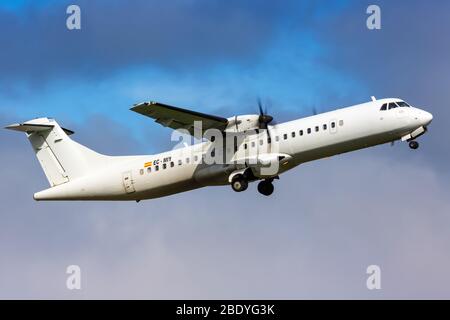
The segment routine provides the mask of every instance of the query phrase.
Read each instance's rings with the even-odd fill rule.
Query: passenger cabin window
[[[148,173],[151,173],[151,167],[148,167],[147,170]]]
[[[339,126],[343,126],[344,122],[343,120],[339,120]]]
[[[331,122],[331,127],[333,128],[337,127],[336,126],[335,122]]]
[[[140,169],[140,175],[143,175],[144,174],[144,170],[142,169]]]
[[[253,147],[255,147],[255,145],[256,145],[254,141],[251,143],[252,148]]]
[[[198,157],[196,154],[194,157],[194,161],[197,162],[198,161]]]
[[[174,167],[174,162],[170,162],[170,167]]]
[[[276,136],[275,139],[278,143],[279,140],[279,136]]]
[[[380,109],[380,111],[384,111],[387,110],[387,103],[385,103],[385,105],[384,103]]]
[[[311,128],[308,128],[307,131],[308,134],[312,133],[311,132]]]
[[[186,158],[186,163],[189,164],[190,162],[190,158]]]
[[[323,130],[327,130],[327,124],[323,124]]]
[[[159,166],[157,166],[159,165],[155,166],[155,171],[158,171],[159,170]]]
[[[180,158],[178,161],[178,165],[181,166],[182,165],[182,161]]]
[[[287,141],[287,134],[284,134],[283,136],[285,141],[286,139]]]
[[[165,162],[163,165],[163,169],[166,169],[167,168],[167,164]]]
[[[389,103],[389,110],[393,109],[398,107],[396,103]]]
[[[291,134],[293,139],[294,137],[295,139],[295,132],[292,132]]]
[[[262,147],[263,144],[263,142],[262,138],[259,142],[259,143]]]
[[[316,132],[320,131],[319,130],[319,126],[316,126],[315,129]]]
[[[245,150],[246,148],[247,150],[248,146],[245,142],[244,147]]]
[[[303,136],[303,130],[300,130],[299,133],[300,136]]]

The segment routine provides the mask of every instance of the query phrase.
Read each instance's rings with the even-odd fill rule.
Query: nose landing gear
[[[419,143],[416,141],[413,140],[409,142],[409,147],[414,150],[415,150],[419,148]]]

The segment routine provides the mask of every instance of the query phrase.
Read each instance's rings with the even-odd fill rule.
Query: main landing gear
[[[245,191],[248,187],[248,181],[244,176],[240,175],[234,178],[231,184],[232,189],[236,192],[241,192]],[[273,192],[274,190],[273,182],[272,184],[273,179],[268,179],[260,181],[257,188],[260,193],[266,196],[270,196]]]
[[[273,192],[274,191],[274,187],[272,181],[273,180],[264,180],[258,183],[258,191],[262,194],[266,196],[270,196]]]
[[[416,141],[413,140],[409,142],[409,147],[414,150],[415,150],[419,148],[419,143]]]
[[[246,190],[248,187],[248,182],[244,177],[240,175],[234,179],[233,180],[231,184],[233,190],[237,192],[241,192]]]

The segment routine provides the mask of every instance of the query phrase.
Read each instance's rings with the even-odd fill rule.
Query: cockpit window
[[[401,107],[410,107],[410,105],[403,101],[399,101],[401,102],[397,102],[398,106]]]
[[[399,106],[395,103],[389,103],[389,110],[393,109],[398,107]]]
[[[384,111],[387,110],[387,103],[385,103],[385,105],[384,103],[380,109],[380,111]]]

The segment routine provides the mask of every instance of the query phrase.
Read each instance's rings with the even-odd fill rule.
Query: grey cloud
[[[49,77],[76,77],[81,74],[96,77],[112,72],[125,66],[153,65],[169,68],[185,68],[194,65],[207,69],[209,62],[236,58],[245,60],[253,57],[269,41],[285,7],[279,4],[259,2],[257,11],[253,1],[180,1],[163,2],[138,0],[132,1],[88,1],[82,0],[77,2],[82,11],[82,29],[78,31],[70,31],[65,28],[66,8],[72,2],[64,1],[43,8],[33,6],[25,8],[19,14],[0,10],[0,42],[6,44],[0,52],[0,77],[6,84],[13,79],[30,80],[37,84]]]

